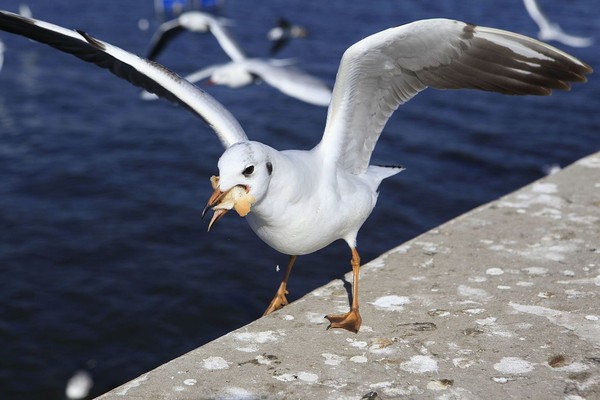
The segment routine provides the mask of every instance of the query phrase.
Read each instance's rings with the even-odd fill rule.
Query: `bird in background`
[[[273,249],[290,256],[284,277],[265,315],[287,305],[287,286],[292,268],[298,256],[315,252],[338,240],[343,240],[349,245],[353,276],[350,308],[348,312],[326,315],[331,327],[358,333],[362,319],[359,309],[359,279],[360,257],[357,248],[357,234],[375,206],[380,182],[402,171],[401,167],[371,165],[371,156],[381,132],[394,111],[427,87],[439,89],[475,89],[514,95],[549,95],[554,89],[569,90],[572,82],[584,82],[591,68],[576,58],[549,45],[516,33],[445,19],[422,20],[378,32],[355,43],[344,52],[340,63],[322,138],[311,150],[278,150],[266,144],[250,140],[237,120],[226,108],[208,94],[164,67],[79,31],[73,31],[51,24],[2,11],[0,15],[0,29],[34,39],[107,69],[118,76],[185,107],[204,120],[218,137],[225,150],[218,162],[219,175],[211,178],[213,191],[204,210],[214,210],[208,229],[232,209],[247,220],[252,230]]]
[[[329,105],[331,98],[331,89],[325,82],[307,73],[295,66],[293,60],[280,60],[248,57],[245,52],[233,38],[222,19],[216,18],[209,14],[197,11],[185,13],[175,20],[169,21],[162,24],[153,38],[151,48],[148,54],[149,59],[154,59],[176,33],[181,31],[184,26],[197,32],[211,32],[226,54],[232,59],[228,62],[206,67],[184,77],[193,84],[208,78],[210,84],[226,86],[232,88],[240,88],[256,83],[264,82],[287,95],[307,103],[325,107]],[[141,98],[145,100],[153,100],[158,97],[146,91],[141,93]]]
[[[267,37],[272,43],[270,50],[270,54],[273,56],[287,46],[292,39],[299,38],[304,38],[308,36],[308,31],[304,26],[293,24],[288,20],[282,17],[277,20],[277,24],[267,32]]]
[[[550,21],[543,12],[538,4],[537,0],[523,0],[524,5],[529,15],[539,27],[538,38],[544,41],[557,41],[566,45],[574,47],[588,47],[594,44],[594,39],[589,37],[581,37],[572,35],[565,33],[559,25]]]
[[[158,27],[151,40],[150,47],[146,57],[150,60],[155,60],[162,51],[166,48],[167,44],[177,37],[183,32],[187,31],[197,33],[212,33],[228,56],[233,60],[245,58],[244,54],[231,38],[226,26],[231,24],[231,21],[224,18],[219,18],[200,11],[188,11],[181,14],[177,17],[163,23]]]

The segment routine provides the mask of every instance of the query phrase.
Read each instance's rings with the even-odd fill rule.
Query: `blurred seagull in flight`
[[[252,58],[248,58],[238,61],[232,61],[222,64],[208,66],[184,77],[192,84],[208,78],[210,85],[220,85],[232,88],[241,88],[256,83],[264,82],[283,93],[289,96],[310,104],[326,107],[330,104],[332,92],[329,86],[319,79],[303,71],[291,64],[290,60],[283,60]],[[141,98],[145,100],[154,100],[159,97],[147,91],[141,92]]]
[[[229,36],[229,33],[225,26],[231,22],[223,18],[217,18],[203,12],[197,11],[188,11],[183,13],[176,18],[162,23],[152,37],[151,42],[150,49],[147,54],[148,60],[155,60],[164,49],[169,42],[186,30],[191,32],[200,33],[205,33],[209,32],[213,34],[223,49],[232,60],[236,60],[246,58],[241,50]]]
[[[279,18],[275,27],[271,28],[266,35],[268,39],[273,42],[270,50],[270,54],[273,55],[280,51],[294,38],[303,38],[309,35],[305,27],[299,25],[291,24],[286,18]]]
[[[326,83],[294,66],[292,60],[284,60],[253,58],[249,58],[239,45],[231,36],[228,30],[221,20],[203,12],[196,11],[185,13],[175,20],[164,23],[155,35],[148,58],[153,60],[164,47],[173,34],[181,30],[183,26],[191,27],[198,32],[211,32],[227,55],[231,58],[230,62],[206,67],[184,77],[193,84],[204,79],[210,79],[211,84],[226,86],[232,88],[240,88],[255,83],[264,82],[290,97],[318,106],[328,106],[331,99],[331,90]],[[154,100],[158,97],[146,91],[141,93],[141,98],[145,100]]]
[[[359,230],[375,206],[381,181],[400,172],[402,167],[370,165],[371,155],[384,126],[395,110],[425,88],[450,89],[468,88],[515,95],[549,95],[554,89],[569,90],[571,82],[583,82],[592,68],[574,57],[551,46],[515,33],[444,19],[423,20],[388,29],[364,38],[347,49],[341,59],[322,138],[313,149],[279,151],[265,144],[250,140],[238,122],[228,110],[208,94],[166,68],[81,32],[0,11],[0,28],[42,42],[106,69],[118,76],[185,107],[200,117],[212,128],[225,150],[218,162],[219,175],[210,178],[214,190],[205,208],[214,210],[208,229],[232,209],[246,218],[252,230],[272,248],[290,257],[283,280],[265,314],[269,314],[287,304],[287,285],[292,267],[298,256],[315,252],[340,239],[350,247],[353,276],[350,311],[343,314],[325,316],[330,322],[329,327],[358,332],[362,320],[359,310],[359,273],[360,261],[356,238]]]
[[[559,25],[550,21],[543,13],[536,0],[523,0],[526,9],[530,16],[539,27],[538,39],[545,41],[554,40],[569,46],[576,47],[588,47],[592,45],[594,41],[593,38],[573,36],[565,33]]]

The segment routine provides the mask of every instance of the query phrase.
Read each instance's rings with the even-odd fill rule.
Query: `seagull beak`
[[[209,208],[218,206],[229,191],[223,193],[218,186],[217,186],[212,194],[209,199],[202,213],[202,217],[204,217]],[[208,228],[209,232],[213,224],[224,216],[228,212],[230,208],[221,208],[219,209],[215,209],[212,217],[209,223]]]
[[[213,209],[214,213],[208,226],[208,231],[210,231],[212,225],[224,216],[230,209],[235,209],[242,218],[247,215],[250,210],[251,206],[255,201],[254,197],[248,193],[249,187],[238,185],[224,192],[219,188],[219,177],[216,176],[211,177],[211,181],[214,191],[210,197],[202,213],[203,218],[209,208]]]

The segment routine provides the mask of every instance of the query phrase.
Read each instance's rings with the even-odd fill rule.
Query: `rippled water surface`
[[[275,270],[288,259],[259,241],[242,219],[229,214],[209,233],[199,215],[211,191],[208,178],[216,172],[216,163],[223,149],[209,129],[192,114],[165,102],[144,103],[138,99],[138,90],[103,70],[45,46],[0,31],[6,46],[4,69],[0,72],[0,349],[0,391],[3,398],[63,399],[66,380],[78,369],[88,369],[96,381],[91,395],[98,395],[165,362],[261,316],[283,275]],[[382,184],[379,205],[359,234],[359,247],[364,262],[460,214],[542,177],[550,166],[563,166],[600,149],[600,86],[593,74],[588,83],[546,98],[518,98],[474,92],[425,91],[395,113],[385,129],[373,159],[376,163],[405,165],[406,171]],[[537,30],[519,1],[470,1],[259,1],[227,0],[223,14],[235,21],[232,31],[250,55],[267,56],[266,31],[280,15],[310,28],[311,37],[288,46],[279,57],[297,59],[301,67],[333,84],[339,59],[346,47],[369,34],[418,19],[444,16],[535,35]],[[327,110],[291,99],[263,84],[238,90],[204,87],[234,113],[251,138],[279,148],[310,148],[320,140]],[[98,1],[30,0],[33,16],[80,30],[139,54],[145,54],[152,33],[138,30],[138,19],[149,18],[152,30],[157,24],[152,1]],[[349,271],[348,247],[340,241],[313,255],[300,258],[290,282],[291,300]],[[212,37],[184,33],[158,60],[182,75],[227,58]],[[600,14],[590,1],[541,2],[549,14],[571,33],[600,38]],[[563,48],[600,70],[600,48],[596,45],[586,49]],[[0,8],[15,10],[17,1],[0,0]]]

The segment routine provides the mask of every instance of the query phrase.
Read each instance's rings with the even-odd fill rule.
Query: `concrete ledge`
[[[364,266],[361,271],[360,296],[363,326],[358,334],[326,329],[325,313],[348,310],[348,292],[342,280],[333,281],[281,310],[192,351],[105,394],[100,399],[215,399],[385,399],[402,397],[458,399],[495,398],[565,399],[600,398],[600,152],[563,170],[453,220],[394,249]]]

